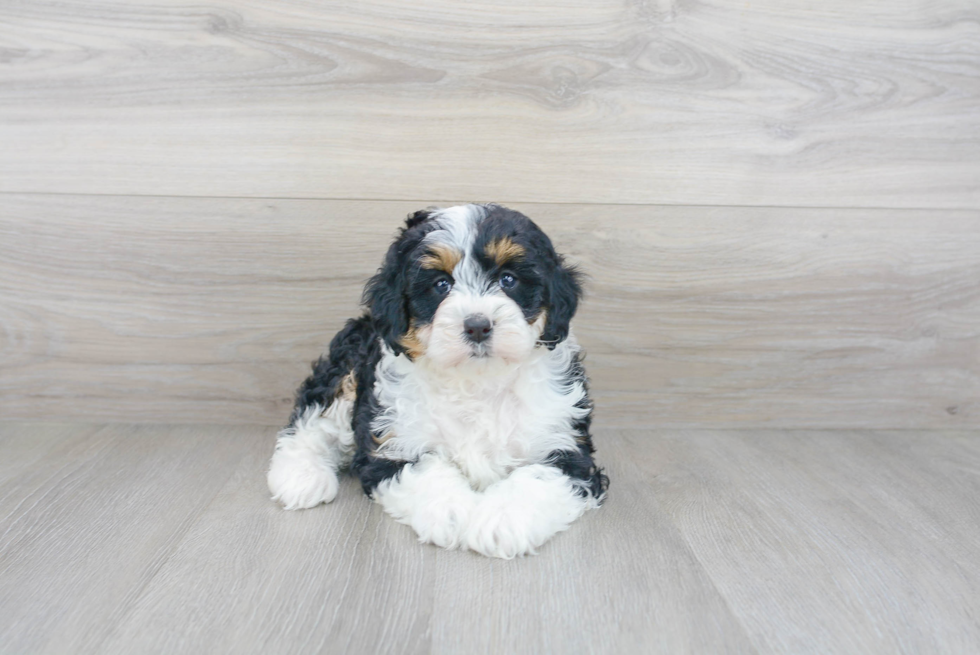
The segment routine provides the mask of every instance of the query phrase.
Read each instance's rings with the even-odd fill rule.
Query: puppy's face
[[[552,348],[565,338],[581,292],[575,271],[564,265],[546,236],[532,221],[520,213],[493,205],[469,205],[411,215],[405,228],[389,250],[382,268],[369,283],[364,296],[379,332],[392,349],[413,359],[427,358],[443,367],[454,367],[482,361],[499,360],[513,364],[525,360],[538,345]]]

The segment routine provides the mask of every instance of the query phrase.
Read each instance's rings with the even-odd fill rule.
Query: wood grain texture
[[[980,501],[980,432],[613,430],[597,439],[598,457],[612,478],[609,500],[543,547],[537,556],[506,562],[419,544],[410,528],[393,522],[365,498],[351,478],[344,478],[336,502],[307,511],[284,512],[269,500],[263,474],[272,449],[274,429],[212,426],[58,426],[0,423],[0,462],[26,442],[60,434],[65,446],[23,461],[16,494],[0,501],[0,639],[9,652],[303,653],[318,652],[437,653],[641,652],[646,653],[759,652],[972,653],[980,649]]]
[[[740,205],[978,208],[980,196],[980,6],[970,0],[791,3],[775,0],[746,3],[563,0],[559,2],[334,2],[213,0],[192,6],[148,0],[120,2],[17,0],[0,6],[0,191],[391,199],[472,198],[523,201]]]
[[[972,211],[932,211],[590,206],[515,204],[545,227],[559,248],[589,274],[588,295],[574,326],[587,351],[600,426],[730,426],[917,428],[980,427],[980,215]],[[277,424],[286,419],[293,391],[338,328],[356,312],[362,284],[374,272],[401,218],[420,203],[19,195],[5,195],[0,218],[0,416]]]
[[[80,426],[76,423],[12,424],[6,423],[0,425],[0,451],[3,455],[0,461],[0,504],[7,502],[8,495],[13,493],[19,499],[20,484],[16,479],[36,461],[49,457],[53,450],[69,447],[74,441],[88,439],[98,428],[94,426]]]
[[[589,516],[541,550],[540,556],[514,562],[493,561],[468,552],[449,552],[418,544],[412,529],[395,523],[366,499],[353,479],[344,479],[339,500],[308,512],[285,513],[269,501],[262,472],[271,453],[271,431],[268,439],[249,443],[250,453],[231,480],[102,649],[106,652],[162,651],[227,652],[473,653],[610,652],[653,646],[657,652],[747,652],[748,640],[681,540],[644,497],[644,484],[634,475],[622,475],[622,501]],[[650,622],[671,628],[653,637]],[[619,474],[620,462],[612,461],[610,474]]]
[[[275,429],[270,427],[263,436],[252,432],[238,443],[245,453],[237,470],[109,639],[99,647],[102,652],[349,653],[424,653],[430,651],[428,628],[432,602],[435,550],[421,547],[411,531],[385,517],[380,507],[369,502],[352,479],[345,477],[340,496],[333,504],[308,511],[286,512],[270,500],[264,474],[273,450]]]
[[[625,435],[625,448],[652,480],[651,493],[661,502],[760,652],[824,653],[833,652],[974,652],[980,644],[980,520],[980,433],[947,434],[760,431],[751,433],[676,432],[651,440],[636,434]]]
[[[651,489],[647,471],[638,468],[619,444],[619,434],[603,433],[597,442],[599,463],[605,468],[612,484],[609,499],[598,512],[590,512],[543,547],[536,557],[507,562],[484,562],[478,557],[437,550],[436,592],[432,626],[433,652],[440,653],[718,653],[753,653],[754,646],[672,522]]]
[[[121,425],[94,430],[87,426],[77,426],[74,435],[64,435],[42,458],[23,459],[16,473],[0,484],[0,632],[2,651],[40,653],[93,652],[128,610],[198,515],[228,478],[242,454],[240,436],[256,433],[251,427],[213,427],[203,430],[193,428]],[[39,441],[50,428],[27,429],[0,423],[0,461],[10,453]]]

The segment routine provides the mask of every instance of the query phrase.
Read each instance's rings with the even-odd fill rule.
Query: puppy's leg
[[[349,464],[354,447],[354,437],[351,427],[352,400],[337,396],[326,409],[317,402],[297,412],[290,426],[279,432],[267,479],[273,500],[280,502],[286,510],[309,508],[334,499],[338,490],[337,469]]]
[[[566,529],[587,509],[597,507],[600,501],[591,494],[586,481],[570,477],[554,466],[535,464],[516,469],[506,478],[488,487],[471,515],[465,538],[465,546],[486,556],[509,559],[520,555],[531,554],[555,534]]]
[[[423,456],[418,462],[405,465],[398,474],[381,481],[374,490],[373,497],[382,505],[386,512],[398,521],[411,526],[417,533],[421,542],[428,543],[451,549],[461,545],[470,514],[476,505],[477,495],[459,469],[441,458],[431,454]]]
[[[368,316],[350,320],[331,342],[328,355],[314,363],[312,373],[298,389],[296,404],[287,428],[279,432],[267,479],[272,497],[287,509],[308,508],[334,499],[338,489],[337,469],[350,463],[355,448],[352,421],[353,408],[358,396],[357,370],[369,356],[371,344],[375,342],[375,335]]]

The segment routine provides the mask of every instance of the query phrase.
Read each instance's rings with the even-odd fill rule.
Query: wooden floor
[[[0,423],[0,642],[3,653],[271,652],[438,653],[812,652],[817,653],[978,652],[980,645],[980,435],[974,432],[836,431],[598,430],[599,456],[613,480],[609,501],[529,558],[506,562],[417,544],[411,530],[390,520],[347,479],[335,504],[288,514],[269,501],[263,474],[272,446],[272,427]]]

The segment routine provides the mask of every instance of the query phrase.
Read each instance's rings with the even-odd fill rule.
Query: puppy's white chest
[[[511,388],[475,394],[470,397],[457,397],[446,403],[437,403],[447,409],[432,413],[431,447],[444,451],[448,458],[459,466],[476,486],[483,487],[504,476],[515,466],[526,463],[531,450],[542,435],[534,433],[538,428],[533,412]]]
[[[433,451],[456,465],[476,489],[482,489],[508,475],[515,467],[545,460],[552,451],[576,447],[572,422],[588,412],[575,405],[585,394],[581,384],[561,386],[548,379],[547,367],[525,367],[504,375],[451,379],[429,376],[424,370],[398,362],[388,362],[389,366],[379,374],[376,390],[379,400],[386,409],[375,422],[376,433],[389,435],[382,448],[386,456],[411,460]]]

